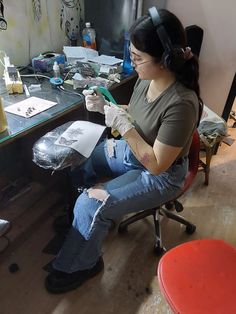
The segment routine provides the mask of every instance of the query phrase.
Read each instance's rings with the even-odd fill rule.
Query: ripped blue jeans
[[[149,173],[135,158],[128,145],[124,140],[106,139],[96,147],[91,156],[79,170],[78,176],[83,176],[88,188],[84,189],[83,193],[78,198],[74,207],[74,218],[72,226],[60,251],[53,264],[54,268],[69,273],[80,270],[92,268],[96,263],[102,254],[102,243],[114,221],[119,221],[124,215],[150,208],[160,205],[176,197],[182,187],[188,168],[188,159],[184,158],[180,159],[171,166],[168,170],[161,174],[156,176]],[[94,184],[104,177],[111,178],[107,181],[98,185]],[[95,197],[96,193],[93,189],[97,187],[102,193],[102,197]]]

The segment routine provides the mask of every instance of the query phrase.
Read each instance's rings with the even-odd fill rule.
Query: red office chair
[[[187,175],[185,179],[184,186],[177,198],[166,203],[158,207],[147,209],[136,214],[121,222],[118,229],[118,233],[123,233],[127,231],[128,226],[133,223],[148,216],[153,216],[155,229],[155,236],[156,240],[154,248],[154,252],[158,255],[164,252],[164,248],[162,242],[160,226],[160,215],[165,216],[182,224],[186,226],[186,233],[191,234],[195,232],[196,226],[185,219],[181,216],[173,212],[173,209],[180,213],[183,209],[183,205],[177,200],[191,185],[197,173],[199,164],[199,158],[200,144],[199,137],[197,129],[193,135],[193,137],[188,157],[189,159],[189,169]]]
[[[221,240],[213,239],[205,239],[203,240],[194,240],[180,245],[170,250],[160,259],[157,271],[159,285],[162,292],[174,313],[183,314],[230,314],[236,313],[236,300],[235,296],[236,278],[236,249],[230,245]]]

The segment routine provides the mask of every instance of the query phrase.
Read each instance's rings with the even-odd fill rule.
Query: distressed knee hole
[[[107,191],[103,189],[101,185],[95,185],[95,186],[89,189],[88,190],[88,194],[89,198],[94,198],[100,201],[105,201],[108,197],[109,195]]]

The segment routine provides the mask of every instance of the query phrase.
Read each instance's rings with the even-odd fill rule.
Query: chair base
[[[117,231],[121,233],[125,232],[130,224],[146,217],[151,216],[153,217],[155,229],[155,241],[154,252],[158,255],[164,251],[165,249],[162,242],[161,227],[161,215],[185,225],[186,229],[185,228],[186,233],[190,234],[194,233],[196,229],[195,225],[188,221],[183,217],[173,212],[182,212],[183,208],[182,204],[177,199],[189,188],[195,177],[197,173],[199,164],[199,156],[200,146],[199,135],[196,129],[193,134],[192,141],[189,151],[188,157],[189,165],[187,174],[183,183],[183,187],[176,198],[166,202],[160,206],[149,209],[144,210],[121,222]]]
[[[185,232],[190,235],[194,233],[196,229],[196,226],[190,222],[180,215],[173,212],[173,208],[171,208],[172,210],[168,209],[170,203],[167,203],[166,209],[162,206],[149,209],[139,212],[123,221],[119,224],[118,231],[120,233],[124,233],[128,231],[128,226],[133,223],[144,218],[151,216],[153,217],[154,224],[155,230],[155,237],[154,252],[157,256],[158,255],[162,254],[165,250],[164,246],[163,245],[161,233],[161,216],[164,216],[168,218],[178,222],[186,226]],[[183,208],[181,203],[177,201],[174,201],[175,207],[177,206],[178,209]]]

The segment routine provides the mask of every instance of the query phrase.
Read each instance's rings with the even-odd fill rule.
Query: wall
[[[156,6],[158,8],[166,8],[166,4],[167,0],[142,0],[143,2],[143,14],[146,14],[148,10],[148,8],[153,7],[151,6]]]
[[[167,0],[167,8],[178,16],[185,26],[193,24],[196,24],[200,26],[204,29],[204,36],[202,48],[200,56],[200,84],[202,97],[205,103],[212,109],[219,114],[221,114],[223,110],[234,75],[236,68],[236,44],[234,32],[235,28],[235,18],[236,4],[235,0],[220,1],[218,0]]]
[[[7,30],[0,32],[0,49],[6,52],[13,64],[18,66],[30,64],[29,63],[31,59],[41,53],[48,51],[52,51],[61,52],[64,45],[68,44],[72,33],[78,33],[82,24],[83,10],[83,0],[26,0],[22,0],[18,1],[14,0],[4,0],[3,2],[5,7],[4,14],[8,24]],[[4,70],[1,66],[1,72]]]
[[[196,24],[200,26],[204,29],[204,37],[200,57],[200,80],[201,94],[204,101],[208,106],[216,112],[221,115],[229,92],[236,68],[236,41],[234,40],[236,0],[227,0],[226,2],[217,0],[166,0],[166,4],[166,8],[171,11],[179,17],[185,27],[192,24]],[[143,0],[143,13],[146,13],[148,7],[155,5],[160,8],[165,2],[162,0]]]
[[[202,97],[204,101],[208,106],[219,114],[222,113],[232,81],[235,72],[236,50],[236,41],[234,40],[235,18],[236,4],[235,0],[227,0],[227,2],[216,0],[167,0],[166,7],[180,18],[184,26],[193,24],[197,24],[204,29],[204,38],[200,58],[200,84]],[[0,32],[0,50],[5,50],[11,58],[12,62],[18,65],[26,65],[32,57],[43,51],[52,50],[61,50],[63,45],[69,41],[65,34],[66,25],[60,29],[60,14],[63,2],[72,3],[80,2],[77,0],[38,0],[42,6],[42,19],[38,22],[34,21],[32,10],[32,2],[38,2],[35,0],[4,0],[5,8],[5,16],[8,22],[8,30]],[[143,0],[145,10],[148,7],[156,4],[158,6],[166,1],[160,0]],[[72,7],[71,11],[76,12]],[[83,9],[83,5],[79,4]]]
[[[0,31],[0,51],[4,51],[10,58],[11,63],[17,66],[24,66],[29,64],[32,58],[40,53],[51,51],[61,52],[64,45],[69,43],[69,38],[73,31],[78,33],[82,26],[83,8],[83,0],[67,0],[3,0],[4,6],[4,16],[8,25],[7,30]],[[18,177],[23,176],[25,172],[22,161],[25,157],[25,151],[19,140],[0,149],[0,190],[1,188],[1,182],[5,181],[6,176],[12,183]],[[3,72],[3,67],[0,62],[0,76]],[[4,58],[2,52],[0,58]]]

